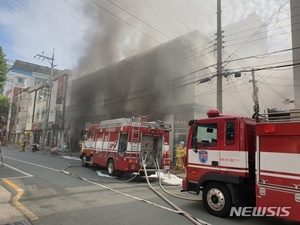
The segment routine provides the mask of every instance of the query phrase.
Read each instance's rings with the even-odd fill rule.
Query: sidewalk
[[[69,156],[79,157],[79,153],[80,154],[77,150],[76,152],[70,151],[57,151],[59,152],[55,153],[56,155]],[[20,145],[15,143],[7,143],[6,147],[10,148],[19,149],[20,149]],[[40,150],[36,152],[40,152],[48,154],[52,154],[51,151],[51,147],[47,146],[46,145],[44,150]],[[32,146],[29,144],[25,146],[25,151],[32,151]]]
[[[177,176],[178,177],[182,179],[184,179],[186,176],[186,171],[180,170],[171,170],[170,173]]]
[[[7,224],[11,225],[16,224],[23,224],[21,225],[31,224],[26,218],[17,208],[13,206],[10,200],[12,196],[12,194],[0,184],[0,209],[1,207],[0,216],[0,224],[2,225]]]

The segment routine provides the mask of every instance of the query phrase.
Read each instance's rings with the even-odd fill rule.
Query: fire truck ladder
[[[137,151],[138,153],[139,147],[140,137],[141,135],[140,126],[132,126],[132,136],[131,145],[130,158],[137,158],[138,156]],[[135,157],[132,157],[133,151],[135,151]]]

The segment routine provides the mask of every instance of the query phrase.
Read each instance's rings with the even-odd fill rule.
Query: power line
[[[189,75],[196,73],[194,72]],[[207,69],[210,67],[206,68]],[[193,79],[195,78],[190,78]],[[187,76],[186,74],[185,76]],[[203,68],[202,67],[202,69],[203,69]],[[199,72],[199,71],[198,70],[198,72]],[[203,76],[203,75],[202,74],[202,76]]]
[[[252,22],[247,22],[249,23],[244,23],[237,26],[231,27],[230,28],[231,24],[227,26],[230,27],[226,29],[227,32],[233,30],[237,30],[237,28],[242,27],[248,27],[246,26],[254,23]],[[228,35],[227,36],[227,37],[230,36],[241,33],[246,32],[246,31],[255,29],[255,30],[259,28],[261,26],[256,26],[258,27],[255,27],[248,29],[244,31],[239,32]],[[295,14],[297,15],[287,17],[277,21],[279,21],[279,22],[290,19],[294,17],[300,16],[300,14]],[[286,11],[290,11],[290,9],[285,10],[279,10],[282,12]],[[275,22],[271,22],[267,25],[270,25],[274,23],[277,23]],[[297,6],[296,8],[298,8]]]
[[[139,29],[128,22],[115,14],[104,7],[102,6],[98,3],[93,0],[89,0],[92,2],[96,5],[101,8],[105,11],[117,18],[119,19],[131,27],[140,32],[149,38],[157,43],[161,44],[161,42],[152,37]]]
[[[165,17],[167,21],[172,27],[175,31],[179,37],[178,38],[179,42],[185,47],[187,46],[190,51],[191,55],[195,58],[195,60],[199,59],[199,57],[196,57],[196,55],[194,51],[191,47],[182,36],[180,36],[179,32],[177,30],[174,25],[170,22],[168,18],[165,15]],[[147,0],[145,0],[147,3],[152,9],[155,13],[161,20],[162,21],[163,21],[160,17],[156,12],[152,6],[151,6]],[[157,3],[153,0],[153,1],[157,7],[162,13],[164,16],[164,13]],[[201,60],[200,58],[200,62],[203,63]],[[172,33],[171,29],[170,30]],[[176,36],[175,34],[174,36]]]
[[[177,82],[179,86],[182,81],[179,82],[179,80],[184,78],[197,72],[203,70],[207,69],[206,68],[202,68],[202,69],[194,71],[188,74],[186,74],[171,81],[171,80],[164,82],[166,83],[161,83],[161,86],[157,87],[159,89],[165,87],[167,87],[167,85],[177,85],[175,81],[177,80]],[[199,79],[208,75],[213,74],[211,73],[207,74],[205,74],[197,77],[193,77],[189,79],[183,80],[186,82],[194,82],[196,79]],[[148,87],[147,89],[143,88],[130,93],[127,94],[136,94],[140,92],[151,91],[153,91],[153,87]],[[233,70],[238,71],[247,72],[247,71],[240,68],[236,68],[234,69],[230,69]],[[109,88],[110,87],[108,83],[105,83],[103,87]],[[263,66],[271,65],[276,64],[278,63],[270,63]],[[268,67],[268,69],[271,69],[278,68],[280,67]],[[144,80],[143,79],[145,78],[141,77],[140,79],[134,81]],[[266,69],[263,67],[256,70],[261,70]],[[121,96],[117,96],[112,98],[113,99],[120,97]],[[113,82],[112,83],[115,87],[115,82]],[[283,62],[282,63],[288,62],[291,60]],[[128,78],[124,77],[124,81],[125,80]],[[199,80],[197,80],[198,83]],[[122,86],[122,84],[119,85]],[[297,61],[296,59],[295,61]],[[284,69],[284,66],[283,67]],[[249,70],[248,71],[249,73]],[[169,83],[171,84],[168,84]]]
[[[188,82],[187,83],[173,87],[167,88],[163,90],[160,90],[157,86],[153,92],[149,94],[146,94],[134,97],[128,98],[125,100],[118,100],[118,98],[123,97],[125,96],[121,95],[123,96],[117,96],[113,98],[108,99],[104,99],[104,108],[105,107],[117,104],[128,102],[135,100],[144,98],[149,97],[160,94],[179,88],[185,87],[194,84],[198,83],[198,80],[194,81]],[[288,64],[276,66],[260,68],[248,69],[237,71],[234,72],[244,72],[259,71],[272,69],[277,68],[289,67],[294,66],[300,65],[300,63],[296,63],[292,64]],[[86,109],[99,108],[98,104],[95,107],[95,103],[98,103],[103,102],[103,100],[99,100],[101,101],[96,101],[92,103],[88,103],[84,105]],[[73,111],[77,110],[82,107],[82,105],[77,107],[69,108],[68,111]],[[110,103],[107,102],[115,99],[117,100]],[[127,93],[126,96],[128,96],[134,92],[130,92],[132,93]],[[142,91],[141,89],[137,92]],[[281,97],[285,98],[283,95]],[[87,106],[90,105],[92,106]]]
[[[267,25],[267,24],[276,14],[280,12],[280,10],[287,4],[287,0],[285,3],[280,6],[278,10],[271,15],[264,23],[264,24],[260,26],[258,30],[247,39],[239,48],[235,50],[233,54],[234,54],[239,51],[243,48],[244,48],[247,43],[260,31],[263,27]],[[232,57],[232,55],[228,57],[225,61],[226,61]],[[225,64],[224,68],[226,66]]]

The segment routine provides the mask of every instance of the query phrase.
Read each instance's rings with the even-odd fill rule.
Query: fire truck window
[[[235,123],[233,122],[227,122],[226,125],[226,145],[233,145],[235,142]]]
[[[208,147],[217,146],[217,124],[202,124],[197,126],[197,133],[196,135],[199,147]]]
[[[90,131],[90,133],[89,138],[92,139],[93,137],[93,131]]]
[[[81,133],[81,138],[82,140],[86,140],[87,138],[87,131],[85,130],[84,129]]]
[[[128,134],[121,134],[120,137],[120,143],[118,147],[118,154],[122,156],[124,156],[126,154],[127,146],[128,138]]]
[[[126,150],[126,144],[123,140],[120,144],[120,153],[124,153]]]

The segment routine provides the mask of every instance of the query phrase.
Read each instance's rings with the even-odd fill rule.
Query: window
[[[89,130],[88,133],[87,137],[89,138],[87,139],[93,139],[94,135],[94,131],[96,130]]]
[[[40,84],[38,83],[42,83],[46,80],[45,79],[36,77],[35,80],[35,85]]]
[[[235,123],[233,122],[226,122],[226,145],[233,145],[235,142]]]
[[[213,124],[201,124],[197,126],[196,133],[195,135],[197,139],[198,146],[201,147],[205,147],[216,146],[217,144],[217,124],[215,123]]]
[[[24,84],[25,83],[25,79],[23,78],[18,77],[17,80],[18,83],[20,84]]]
[[[81,140],[83,141],[87,140],[87,130],[83,130],[81,133]]]
[[[125,156],[127,148],[127,146],[128,134],[120,134],[120,139],[119,139],[120,141],[118,147],[118,154],[122,156]]]

